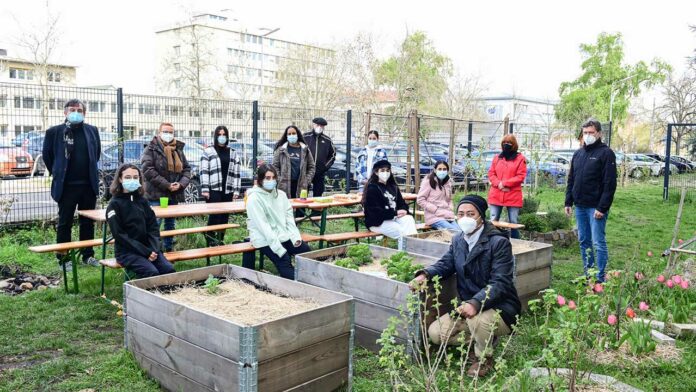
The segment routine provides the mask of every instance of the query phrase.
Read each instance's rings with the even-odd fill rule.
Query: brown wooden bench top
[[[340,242],[347,241],[353,239],[358,239],[376,237],[382,235],[379,233],[368,231],[366,232],[349,232],[332,234],[324,235],[323,238],[326,242]]]
[[[329,215],[325,218],[328,220],[353,219],[357,219],[364,218],[364,212],[357,212],[355,213],[349,213]],[[315,222],[321,221],[321,216],[313,216],[308,219]],[[296,222],[302,222],[308,220],[304,217],[296,218]]]
[[[495,226],[500,228],[513,229],[521,229],[525,227],[524,225],[520,224],[511,223],[502,221],[491,221],[491,223]],[[417,210],[416,212],[416,216],[424,216],[425,212],[421,210]]]
[[[36,253],[59,252],[63,252],[71,250],[99,246],[103,245],[102,239],[93,239],[91,240],[76,241],[63,243],[42,245],[29,247],[29,250]],[[180,235],[230,229],[241,227],[237,224],[220,224],[222,225],[201,226],[197,227],[171,230],[161,232],[159,237],[170,237]],[[113,244],[115,240],[111,239],[108,243]]]

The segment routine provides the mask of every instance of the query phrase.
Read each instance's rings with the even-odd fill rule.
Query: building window
[[[57,72],[49,71],[47,74],[47,80],[50,82],[54,82],[58,83],[61,82],[62,76],[63,75],[59,72]]]
[[[180,50],[180,46],[178,45],[173,47],[174,53],[176,56],[180,56],[181,55]]]
[[[181,88],[181,81],[180,79],[176,79],[175,81],[174,79],[174,87],[178,89]]]
[[[180,71],[181,73],[181,68],[180,63],[174,63],[174,68],[175,72],[179,73]]]
[[[65,101],[61,99],[53,98],[54,99],[49,99],[48,104],[49,102],[49,109],[52,110],[63,110],[64,108]]]
[[[139,114],[152,115],[159,114],[160,112],[159,105],[153,104],[139,104],[138,111]]]
[[[16,68],[10,68],[10,78],[12,79],[25,80],[33,80],[33,72],[32,70]]]
[[[88,111],[91,112],[106,112],[106,102],[102,101],[88,101]]]
[[[40,101],[32,97],[28,97],[14,96],[14,108],[33,109],[40,109]]]
[[[167,116],[179,116],[183,114],[183,107],[179,106],[171,105],[165,105],[164,110],[164,114]]]
[[[6,103],[7,97],[6,95],[0,95],[0,108],[2,108],[6,107]]]

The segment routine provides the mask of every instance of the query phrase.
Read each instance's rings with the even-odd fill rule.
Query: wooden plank
[[[229,391],[237,389],[239,385],[239,368],[243,365],[187,342],[179,338],[136,320],[128,317],[126,329],[128,346],[130,351],[139,353],[148,358],[212,390],[222,390]]]
[[[521,275],[527,272],[551,266],[553,259],[553,247],[551,244],[515,239],[510,239],[513,246],[513,253],[515,257],[516,271],[516,275]]]
[[[313,380],[319,377],[349,366],[350,340],[350,332],[303,348],[299,350],[258,364],[258,391],[282,391]]]
[[[196,281],[201,281],[207,279],[208,275],[220,276],[225,274],[227,268],[223,265],[214,265],[175,273],[129,281],[124,285],[140,288],[145,290],[160,286],[175,285],[182,285],[187,282]]]
[[[196,227],[186,228],[164,231],[160,231],[160,237],[170,237],[179,235],[183,235],[208,232],[215,231],[231,229],[241,227],[237,224],[220,224],[218,225],[202,226]]]
[[[551,279],[551,268],[543,268],[545,269],[540,269],[516,276],[515,286],[519,297],[525,297],[531,294],[535,294],[549,287]]]
[[[435,258],[440,258],[449,251],[450,244],[445,242],[435,241],[428,239],[433,233],[421,233],[413,235],[407,236],[404,239],[404,251],[417,254],[426,255]],[[453,231],[449,231],[453,234],[457,234],[459,232]]]
[[[140,366],[150,377],[158,381],[163,389],[170,391],[203,392],[214,392],[214,390],[208,388],[183,375],[156,362],[137,352],[132,352],[133,355]]]
[[[292,388],[285,391],[288,392],[319,392],[334,391],[347,385],[347,381],[349,378],[349,367],[343,368]]]
[[[390,308],[377,304],[360,300],[355,300],[355,325],[381,332],[389,326],[391,316],[400,320],[404,319],[399,309]],[[397,335],[403,339],[407,339],[408,335],[403,322],[399,322],[397,329]]]
[[[51,244],[36,246],[32,246],[28,248],[31,252],[38,253],[62,252],[74,249],[79,249],[91,247],[100,246],[104,243],[102,239],[92,239],[90,240],[76,241],[63,243]],[[112,239],[109,243],[113,243]]]
[[[376,341],[381,337],[382,331],[378,331],[356,325],[355,328],[355,344],[368,350],[374,353],[379,353],[381,346]],[[397,337],[395,340],[397,344],[405,345],[407,341]]]

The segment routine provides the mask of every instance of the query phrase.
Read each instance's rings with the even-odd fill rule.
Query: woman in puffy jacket
[[[511,223],[518,223],[518,217],[520,209],[523,205],[523,198],[522,187],[527,173],[526,160],[524,156],[518,152],[518,144],[514,135],[509,134],[504,136],[501,142],[502,151],[499,155],[495,156],[488,172],[489,181],[491,185],[488,197],[488,202],[491,213],[491,221],[498,221],[502,214],[503,207],[507,207],[508,215],[508,221]],[[519,231],[514,228],[511,232],[511,238],[520,238]]]
[[[456,221],[456,217],[453,211],[452,196],[453,198],[452,182],[449,175],[449,164],[445,161],[441,160],[436,163],[432,172],[423,179],[417,198],[417,204],[425,211],[425,223],[435,229],[440,230],[449,229],[451,230],[462,231]]]

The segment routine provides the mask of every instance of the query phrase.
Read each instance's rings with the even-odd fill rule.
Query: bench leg
[[[105,294],[105,267],[103,264],[101,267],[101,287],[100,296],[104,296]]]
[[[262,271],[264,268],[264,254],[261,252],[259,252],[259,271]]]
[[[69,260],[72,264],[72,276],[73,280],[74,294],[79,294],[78,278],[77,271],[79,260],[79,251],[72,249],[67,252],[63,258],[62,263],[63,275],[65,291],[66,293],[70,293],[68,284],[67,267],[67,263]]]
[[[67,254],[63,256],[62,261],[62,267],[64,283],[65,293],[68,294],[69,292],[68,285],[67,272],[67,268],[66,263],[67,265],[68,258]]]

